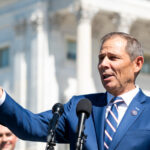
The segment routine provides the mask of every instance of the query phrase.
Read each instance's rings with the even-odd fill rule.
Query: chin
[[[105,86],[104,86],[107,91],[110,90],[112,90],[117,87],[111,84],[105,84]]]
[[[116,90],[116,86],[107,86],[109,85],[105,86],[106,91],[107,91],[112,94],[114,95],[114,94]]]

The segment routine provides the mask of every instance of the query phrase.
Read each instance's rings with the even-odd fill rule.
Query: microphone
[[[61,115],[63,114],[64,110],[63,104],[57,103],[52,107],[53,118],[52,116],[52,119],[50,120],[49,127],[49,133],[47,137],[47,144],[48,142],[47,146],[47,150],[50,149],[51,146],[55,146],[55,138],[54,140],[55,136],[55,129],[56,131],[58,121]]]
[[[92,104],[91,104],[90,100],[86,99],[81,99],[77,105],[76,112],[77,115],[79,119],[78,122],[77,135],[76,150],[82,150],[83,148],[83,143],[84,143],[86,139],[86,135],[84,135],[85,123],[86,119],[90,116],[92,108]]]
[[[64,110],[64,108],[62,104],[58,103],[56,103],[52,108],[53,117],[50,122],[50,125],[49,126],[51,130],[57,129],[56,128],[56,127],[59,117],[63,114]]]

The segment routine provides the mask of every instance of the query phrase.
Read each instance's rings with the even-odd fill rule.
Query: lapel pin
[[[137,107],[134,108],[138,111],[141,110]]]
[[[136,110],[132,110],[131,113],[131,115],[136,116],[138,112]]]

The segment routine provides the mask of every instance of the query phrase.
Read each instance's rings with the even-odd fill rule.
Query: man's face
[[[14,150],[17,139],[17,137],[7,128],[1,125],[0,126],[0,150]]]
[[[105,41],[100,51],[99,58],[99,62],[98,67],[102,82],[103,85],[107,91],[116,96],[124,93],[134,88],[135,87],[134,83],[135,77],[135,62],[130,60],[129,54],[125,51],[126,44],[127,44],[126,40],[117,36],[118,37],[114,37]]]

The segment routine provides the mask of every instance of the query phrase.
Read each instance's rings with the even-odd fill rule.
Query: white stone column
[[[13,80],[12,78],[13,84],[13,95],[16,101],[24,107],[26,107],[26,96],[27,78],[27,70],[26,59],[25,44],[25,36],[26,26],[26,22],[24,19],[20,19],[22,20],[16,21],[14,28],[15,34],[15,38],[13,42],[13,62],[12,73]],[[20,139],[17,143],[17,148],[23,150],[27,149],[26,148],[26,142],[21,140]]]
[[[78,94],[91,93],[96,91],[95,88],[92,77],[92,43],[91,26],[91,16],[92,16],[91,12],[85,9],[80,9],[78,13],[77,20],[78,18],[77,33],[77,88]]]
[[[31,88],[30,95],[30,100],[34,100],[37,109],[36,112],[42,112],[40,111],[50,110],[55,103],[58,102],[58,86],[55,73],[55,60],[53,56],[50,56],[49,49],[48,35],[47,20],[47,13],[45,9],[46,7],[42,5],[41,9],[37,10],[31,17],[30,21],[34,34],[33,32],[34,38],[32,39],[31,54],[31,58],[32,60],[30,66],[31,64],[31,77],[30,81],[32,82],[31,85],[30,90]],[[37,142],[36,147],[37,150],[44,149],[46,145],[46,143],[42,144],[43,143],[38,143]],[[36,149],[32,147],[31,147],[31,149]]]
[[[49,53],[48,33],[47,26],[46,14],[39,10],[31,17],[31,19],[32,25],[35,30],[36,28],[36,36],[32,44],[32,53],[31,53],[33,60],[31,65],[32,65],[32,75],[34,89],[32,89],[34,92],[35,96],[37,99],[37,112],[42,111],[46,109],[50,109],[52,105],[58,101],[58,87],[56,79],[55,70],[55,62],[54,57],[50,56]]]
[[[120,15],[119,13],[120,17],[118,27],[118,31],[121,32],[130,33],[130,29],[132,25],[132,24],[136,19],[136,17],[131,15],[131,14],[120,13]]]

